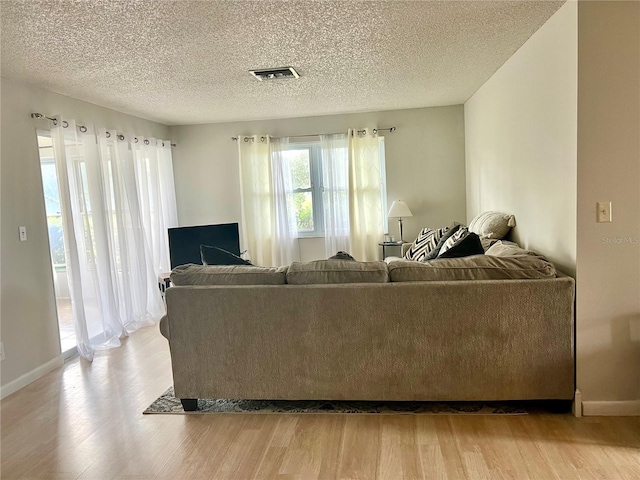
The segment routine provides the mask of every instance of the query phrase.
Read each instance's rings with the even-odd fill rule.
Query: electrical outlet
[[[607,223],[612,222],[612,206],[611,202],[597,202],[597,223]]]
[[[19,229],[19,233],[20,241],[22,242],[27,241],[27,235],[26,226],[20,226]]]
[[[0,361],[4,360],[5,359],[5,355],[3,342],[0,342]]]

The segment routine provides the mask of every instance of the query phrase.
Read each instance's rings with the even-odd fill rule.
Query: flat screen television
[[[238,223],[181,227],[172,228],[168,229],[171,268],[190,263],[201,264],[200,246],[204,245],[218,247],[228,251],[236,255],[240,256],[239,234]]]

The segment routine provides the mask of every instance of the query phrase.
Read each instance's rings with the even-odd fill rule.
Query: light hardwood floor
[[[1,401],[1,475],[3,479],[126,479],[131,480],[154,479],[365,479],[464,478],[493,479],[640,479],[640,418],[575,418],[568,414],[515,416],[299,415],[220,414],[216,415],[141,415],[142,411],[172,383],[167,343],[155,327],[134,333],[119,349],[99,353],[92,364],[77,359]]]
[[[71,300],[68,298],[56,298],[61,347],[62,352],[65,352],[70,349],[75,348],[76,342],[74,322]]]

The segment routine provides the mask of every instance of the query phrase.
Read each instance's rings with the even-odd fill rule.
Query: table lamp
[[[403,234],[403,230],[402,219],[408,217],[414,216],[405,202],[400,200],[395,200],[392,204],[390,209],[388,213],[388,217],[393,218],[398,218],[399,224],[400,241],[404,243]]]

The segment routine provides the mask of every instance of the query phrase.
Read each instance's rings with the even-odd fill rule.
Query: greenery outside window
[[[299,236],[324,236],[324,215],[322,207],[322,173],[321,150],[319,142],[304,144],[292,144],[283,154],[289,162],[293,190],[292,194],[296,217],[296,222]]]

